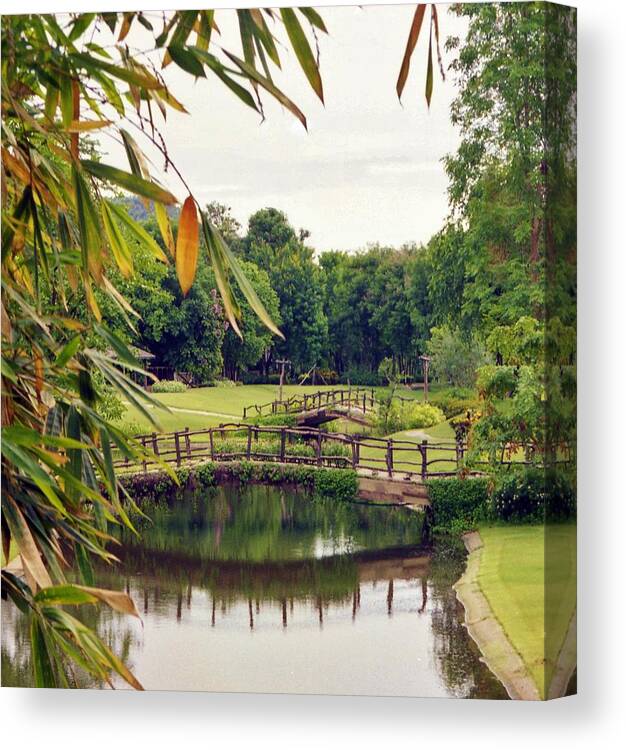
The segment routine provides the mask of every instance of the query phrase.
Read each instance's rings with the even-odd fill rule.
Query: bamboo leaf
[[[113,203],[109,203],[109,207],[114,215],[127,229],[135,240],[144,246],[157,259],[165,263],[169,263],[167,257],[163,251],[151,235],[139,224],[133,220],[123,206]]]
[[[78,169],[73,165],[72,169],[74,184],[76,207],[81,244],[82,266],[85,271],[89,270],[95,279],[100,279],[102,266],[101,242],[97,214],[86,185]]]
[[[396,86],[398,98],[400,99],[408,77],[411,58],[418,40],[421,29],[426,8],[426,3],[420,3],[417,7],[415,12],[406,46]]]
[[[79,586],[68,584],[53,586],[40,590],[34,598],[37,603],[46,606],[58,606],[69,605],[73,606],[85,604],[91,604],[99,601],[95,596]]]
[[[428,109],[430,106],[433,88],[433,70],[432,47],[432,23],[431,26],[429,40],[426,81],[425,88],[425,93]]]
[[[42,628],[41,624],[37,617],[33,617],[31,623],[30,634],[32,661],[35,687],[44,688],[56,687],[54,673],[47,645]]]
[[[41,558],[41,554],[36,544],[30,529],[18,505],[14,501],[3,502],[3,512],[20,553],[24,565],[28,570],[39,587],[44,588],[51,585],[51,580]]]
[[[308,7],[299,7],[298,10],[303,14],[310,24],[325,33],[328,33],[327,29],[322,18],[317,11],[312,8]]]
[[[80,121],[72,120],[66,128],[67,132],[72,133],[86,132],[104,128],[110,125],[112,121],[108,120],[86,120]]]
[[[226,314],[230,324],[239,338],[243,338],[237,320],[240,315],[239,307],[234,299],[228,278],[228,271],[226,267],[222,252],[216,241],[213,228],[204,212],[201,213],[203,233],[209,256]]]
[[[247,278],[236,257],[232,252],[221,236],[218,230],[211,226],[207,218],[206,220],[207,230],[211,237],[211,242],[217,247],[217,254],[222,257],[223,263],[232,273],[241,291],[253,310],[268,329],[280,337],[284,339],[283,335],[273,322],[255,291],[252,285]]]
[[[249,91],[234,80],[227,74],[225,68],[214,55],[197,49],[197,54],[209,67],[222,82],[226,85],[248,106],[259,112],[257,104]]]
[[[177,203],[176,199],[171,193],[155,183],[108,165],[84,158],[81,162],[81,166],[92,175],[107,182],[111,182],[128,191],[133,193],[167,205],[172,205]]]
[[[267,78],[259,73],[255,68],[228,51],[224,49],[224,52],[241,70],[250,80],[256,82],[275,98],[293,114],[297,117],[306,129],[307,125],[306,118],[300,109],[296,106],[294,102],[290,99]]]
[[[165,245],[171,256],[173,259],[175,256],[175,245],[171,225],[167,211],[163,205],[159,203],[154,203],[155,216]]]
[[[309,43],[293,9],[289,8],[281,8],[280,11],[287,33],[298,60],[311,86],[322,102],[324,102],[323,89],[321,77],[316,59],[312,52]]]
[[[199,228],[195,200],[189,195],[183,205],[179,221],[175,258],[176,262],[176,270],[182,293],[186,296],[194,281],[197,266],[199,239]]]
[[[132,275],[133,269],[133,263],[131,253],[121,232],[115,220],[110,206],[107,201],[101,200],[101,211],[102,223],[111,249],[117,264],[123,276],[127,278]]]
[[[130,615],[141,619],[141,618],[132,598],[123,592],[85,586],[76,586],[87,594],[105,603],[114,610],[124,614]]]
[[[169,45],[167,50],[172,59],[181,69],[197,78],[206,76],[202,63],[194,52],[193,48],[174,45]]]

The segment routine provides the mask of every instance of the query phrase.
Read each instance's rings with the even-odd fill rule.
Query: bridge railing
[[[466,446],[452,442],[423,440],[419,442],[389,438],[365,437],[326,432],[312,428],[276,426],[259,426],[237,423],[233,423],[211,428],[139,435],[133,438],[143,446],[145,454],[140,462],[134,462],[113,449],[114,466],[124,471],[140,468],[145,472],[158,467],[163,462],[178,466],[195,461],[222,461],[241,460],[286,463],[326,467],[366,470],[390,476],[401,475],[405,477],[423,479],[455,475],[463,466]]]
[[[321,410],[327,408],[345,407],[359,410],[365,413],[374,409],[376,405],[374,389],[366,389],[358,388],[336,389],[324,390],[309,394],[295,395],[289,398],[280,400],[279,399],[263,404],[252,404],[243,408],[243,418],[273,414],[297,413]]]

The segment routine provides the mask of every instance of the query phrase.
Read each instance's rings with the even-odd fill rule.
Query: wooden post
[[[244,407],[243,412],[243,419],[245,420],[247,417],[247,407]]]
[[[362,409],[364,414],[366,413],[366,394],[364,394],[362,400],[363,405]]]
[[[390,478],[393,473],[393,440],[388,440],[387,444],[386,459],[387,467]]]
[[[317,436],[316,453],[318,467],[322,465],[322,434],[320,430],[318,430]]]
[[[209,432],[210,455],[212,462],[214,459],[214,442],[213,429],[210,429]]]
[[[176,462],[177,466],[180,466],[181,462],[180,436],[179,432],[175,432],[174,435],[175,444],[176,458]]]
[[[187,459],[191,459],[191,447],[189,433],[189,427],[185,427],[184,430],[185,450]]]
[[[142,436],[141,439],[142,448],[143,448],[145,452],[146,445],[146,440],[145,436]],[[147,464],[144,457],[143,466],[143,472],[146,473],[147,471]]]
[[[249,461],[251,457],[251,448],[252,432],[252,428],[249,424],[248,428],[247,437],[247,447],[246,452],[247,460]]]
[[[421,467],[421,476],[424,481],[427,476],[427,447],[428,443],[427,440],[422,440],[420,449],[421,451],[422,466]]]
[[[423,364],[424,386],[424,401],[427,402],[428,400],[429,376],[429,368],[431,357],[422,354],[419,358]]]
[[[285,427],[281,428],[280,445],[280,462],[284,464],[285,458],[285,446],[286,436]]]
[[[358,444],[353,437],[351,439],[352,461],[352,468],[356,469],[358,462]]]
[[[157,457],[159,454],[159,447],[156,433],[152,432],[152,446],[153,452]]]

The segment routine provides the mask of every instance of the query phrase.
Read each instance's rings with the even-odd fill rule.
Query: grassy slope
[[[500,624],[528,667],[543,697],[550,679],[576,603],[576,528],[573,524],[546,527],[534,526],[487,527],[479,529],[484,543],[478,579],[480,586]],[[553,584],[547,589],[544,581],[546,568],[550,572],[546,579]],[[547,534],[550,548],[547,562],[545,556]]]

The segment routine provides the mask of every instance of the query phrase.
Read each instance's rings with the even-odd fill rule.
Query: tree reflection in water
[[[419,546],[422,516],[408,509],[314,500],[292,491],[257,486],[243,489],[224,487],[207,496],[195,496],[178,503],[149,509],[150,520],[139,520],[139,537],[123,531],[116,552],[121,562],[119,566],[101,566],[96,573],[100,586],[125,589],[133,596],[146,622],[169,627],[175,621],[181,629],[201,618],[210,629],[229,634],[243,629],[251,635],[278,628],[287,634],[293,627],[300,631],[314,624],[333,649],[332,633],[347,622],[356,627],[353,638],[370,636],[372,618],[381,613],[389,620],[407,616],[430,619],[431,659],[447,694],[460,697],[505,697],[504,690],[482,663],[462,623],[463,614],[452,587],[465,565],[461,555],[441,555]],[[3,609],[2,675],[4,685],[31,685],[27,618],[7,604]],[[102,638],[134,668],[141,670],[142,651],[147,645],[142,627],[106,609],[91,608],[85,613]],[[367,659],[372,644],[368,639],[362,658]],[[407,694],[409,687],[398,685],[396,694]],[[382,640],[377,648],[386,649],[390,645]]]

